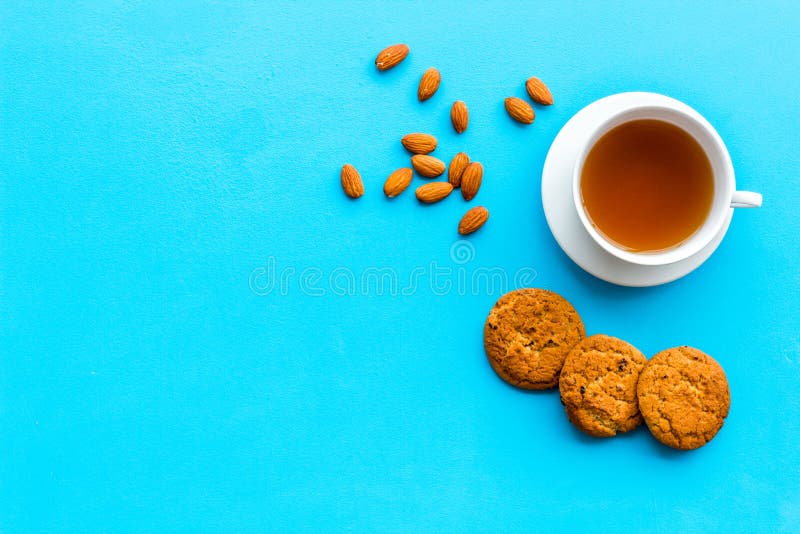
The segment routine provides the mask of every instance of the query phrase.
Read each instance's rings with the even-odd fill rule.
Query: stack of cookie
[[[730,405],[729,389],[723,369],[713,358],[692,347],[676,347],[659,352],[649,360],[636,348],[623,340],[605,335],[586,336],[582,320],[572,305],[558,294],[542,289],[525,288],[513,291],[500,298],[490,313],[484,328],[484,343],[489,362],[497,374],[508,383],[524,389],[541,390],[558,387],[569,419],[577,428],[593,436],[606,437],[630,431],[644,422],[658,441],[673,448],[687,450],[701,447],[713,438],[722,426]]]

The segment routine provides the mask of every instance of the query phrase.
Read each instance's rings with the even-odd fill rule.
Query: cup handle
[[[760,193],[745,191],[735,191],[732,196],[731,203],[731,208],[752,208],[761,207],[762,203],[762,196]]]

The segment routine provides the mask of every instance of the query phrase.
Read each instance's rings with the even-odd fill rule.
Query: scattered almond
[[[448,168],[448,182],[452,184],[456,188],[461,186],[463,172],[466,169],[470,162],[469,156],[465,152],[460,152],[453,157]]]
[[[447,197],[453,190],[453,186],[448,182],[433,182],[422,185],[416,189],[416,196],[418,200],[424,203],[435,203]]]
[[[553,98],[551,93],[547,86],[537,77],[530,77],[526,83],[526,89],[531,99],[535,102],[542,105],[553,105]]]
[[[439,87],[441,79],[439,71],[435,68],[431,67],[424,72],[421,78],[418,89],[418,101],[424,101],[432,97]]]
[[[350,198],[360,198],[364,193],[364,186],[360,175],[353,165],[349,164],[345,164],[342,168],[341,173],[341,184],[344,191]]]
[[[461,220],[458,226],[458,232],[462,235],[467,235],[474,232],[484,225],[484,223],[488,220],[489,214],[488,210],[482,206],[476,206],[467,211]]]
[[[430,178],[437,177],[441,175],[445,170],[445,163],[441,160],[432,156],[431,155],[413,155],[411,159],[413,167],[419,175]]]
[[[457,133],[461,134],[467,129],[469,118],[468,110],[466,104],[462,101],[455,101],[451,108],[451,119],[453,126]]]
[[[408,151],[414,154],[427,154],[435,150],[437,146],[437,139],[432,135],[421,133],[412,133],[404,136],[401,140],[401,142]]]
[[[412,180],[412,168],[399,168],[390,174],[384,185],[384,192],[387,197],[392,198],[403,192],[410,184]]]
[[[521,123],[529,124],[533,123],[535,117],[533,108],[528,103],[521,99],[516,97],[509,97],[505,99],[505,107],[509,115],[515,120]]]
[[[482,165],[478,162],[471,162],[464,171],[461,178],[461,192],[464,199],[468,201],[475,197],[482,183],[483,169]]]
[[[377,68],[382,71],[387,70],[395,66],[405,59],[409,52],[409,47],[404,44],[396,44],[383,49],[377,56],[375,62]]]

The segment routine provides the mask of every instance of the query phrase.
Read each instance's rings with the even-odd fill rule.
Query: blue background
[[[798,194],[800,6],[792,2],[632,2],[469,3],[78,2],[68,4],[3,1],[0,12],[0,531],[98,531],[417,530],[800,531],[800,392]],[[709,262],[685,279],[654,289],[626,289],[596,280],[572,264],[549,235],[539,199],[540,173],[549,144],[569,117],[596,98],[629,89],[661,92],[689,103],[714,123],[730,149],[740,187],[764,193],[763,209],[736,212],[727,238]],[[434,291],[426,278],[405,294],[336,295],[326,284],[331,273],[390,267],[402,280],[433,263],[454,273],[488,267],[536,269],[533,285],[555,289],[573,302],[591,332],[622,336],[649,355],[679,343],[697,346],[722,362],[730,382],[733,410],[713,443],[691,453],[678,453],[655,443],[645,428],[608,441],[586,438],[568,424],[555,392],[531,394],[508,387],[494,375],[483,356],[482,325],[500,291]],[[475,201],[491,209],[491,221],[465,243],[457,243],[456,223],[467,206],[457,193],[436,206],[420,207],[410,191],[391,202],[380,191],[388,172],[409,162],[397,139],[412,130],[437,134],[443,160],[463,149],[485,166],[484,186]],[[503,109],[504,96],[524,96],[523,81],[533,74],[548,82],[556,101],[528,128],[511,122]],[[380,75],[372,64],[378,50],[405,41],[413,51],[399,67]],[[349,161],[363,176],[368,194],[352,202],[339,189],[339,168]],[[424,105],[415,101],[418,78],[432,64],[442,72],[441,90]],[[455,98],[467,101],[472,119],[466,135],[456,137],[449,123],[449,106]],[[268,294],[263,274],[272,261],[278,273],[294,267],[296,276]],[[301,286],[298,275],[308,267],[321,276]],[[451,246],[465,247],[469,261],[451,259]]]

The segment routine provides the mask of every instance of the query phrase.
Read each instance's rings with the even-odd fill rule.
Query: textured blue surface
[[[800,392],[798,201],[800,8],[796,2],[693,2],[411,3],[92,2],[31,4],[6,0],[0,8],[0,531],[102,531],[400,530],[798,531],[800,527]],[[741,187],[764,193],[764,209],[736,212],[728,237],[707,264],[685,279],[654,289],[622,289],[594,279],[570,263],[547,230],[539,199],[540,172],[549,143],[571,115],[598,97],[626,90],[652,90],[684,100],[705,115],[727,141]],[[650,355],[671,345],[693,344],[719,359],[729,377],[733,410],[713,443],[693,453],[678,453],[657,444],[643,428],[619,439],[593,440],[570,428],[555,393],[527,394],[504,385],[486,364],[482,346],[482,322],[500,291],[485,284],[488,266],[566,295],[582,314],[590,332],[622,336]],[[444,160],[464,149],[486,166],[485,184],[476,201],[492,210],[489,224],[465,243],[458,243],[454,227],[466,206],[458,195],[430,208],[418,205],[411,191],[390,202],[380,192],[386,174],[409,161],[397,138],[418,130],[437,133]],[[503,109],[504,96],[524,96],[523,81],[534,73],[549,83],[557,101],[526,128],[510,122]],[[412,53],[398,68],[380,75],[372,65],[376,51],[393,42],[409,42]],[[353,162],[365,178],[367,194],[356,202],[344,198],[337,179],[342,163]],[[442,71],[441,91],[424,105],[416,102],[416,81],[431,64]],[[449,104],[457,98],[468,102],[472,124],[462,137],[450,131]],[[379,294],[374,278],[399,279],[400,289]],[[268,291],[271,271],[287,280]]]

